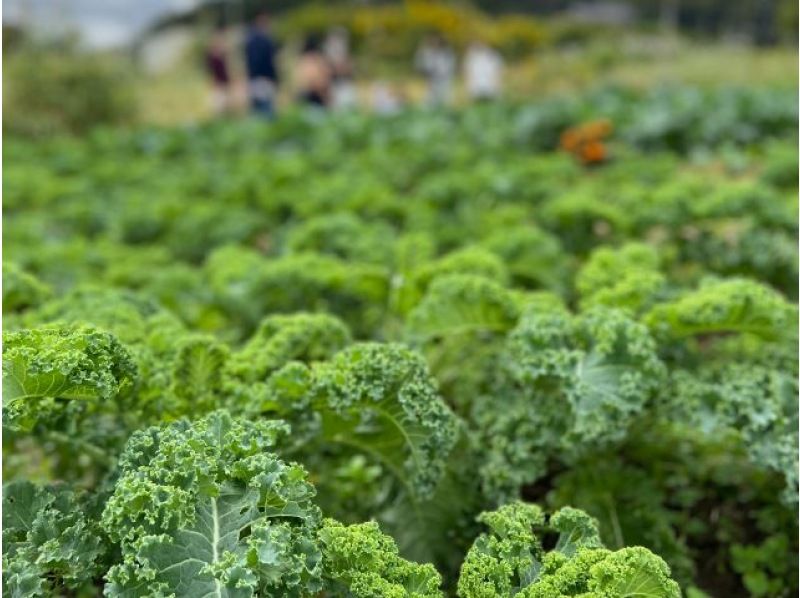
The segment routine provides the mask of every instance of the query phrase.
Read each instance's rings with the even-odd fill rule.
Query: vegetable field
[[[385,117],[289,113],[272,123],[226,122],[188,129],[98,130],[82,140],[6,141],[4,177],[3,346],[3,590],[8,596],[345,597],[559,598],[793,597],[798,593],[797,98],[794,90],[672,88],[640,94],[612,89],[541,103],[481,105],[455,112],[411,111]]]

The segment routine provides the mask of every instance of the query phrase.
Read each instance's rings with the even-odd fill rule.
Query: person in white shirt
[[[334,109],[347,109],[355,107],[357,103],[357,93],[355,84],[353,63],[350,55],[349,38],[346,29],[338,27],[329,31],[323,47],[323,51],[331,67],[333,76],[331,94],[331,104]]]
[[[418,70],[422,72],[426,78],[428,83],[427,98],[428,103],[435,106],[449,104],[451,100],[453,83],[456,69],[456,58],[453,51],[439,33],[428,38],[419,48],[415,57],[415,64]]]
[[[471,100],[489,100],[498,98],[502,91],[502,81],[503,61],[500,54],[484,42],[476,40],[469,45],[464,60],[464,72],[466,92]]]

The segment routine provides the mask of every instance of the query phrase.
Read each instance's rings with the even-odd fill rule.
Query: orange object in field
[[[605,161],[607,153],[605,146],[601,141],[592,140],[582,146],[580,155],[585,163],[593,163]]]
[[[571,127],[564,131],[560,138],[560,148],[573,154],[585,164],[594,164],[603,162],[608,159],[607,145],[602,141],[613,133],[613,125],[608,119],[599,119]]]

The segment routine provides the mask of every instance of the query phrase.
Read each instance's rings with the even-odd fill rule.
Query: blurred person
[[[355,106],[357,98],[354,80],[354,70],[350,54],[348,33],[346,29],[339,27],[331,30],[327,36],[323,48],[324,53],[329,63],[332,73],[331,96],[331,107],[336,108],[349,108]]]
[[[416,67],[425,77],[427,81],[427,102],[432,105],[442,105],[450,103],[456,67],[456,59],[455,54],[441,35],[437,33],[430,36],[425,40],[416,53],[415,60]]]
[[[296,67],[296,83],[299,102],[326,108],[330,104],[331,88],[333,77],[332,69],[321,50],[319,39],[312,35],[306,39]]]
[[[468,47],[464,60],[464,74],[466,91],[470,99],[478,101],[496,99],[502,93],[502,82],[503,60],[499,52],[481,40],[475,40]]]
[[[209,42],[205,57],[206,69],[211,79],[213,87],[212,92],[212,106],[216,115],[223,115],[229,113],[233,107],[233,93],[228,65],[228,46],[225,28],[221,26],[214,31]]]
[[[268,117],[274,115],[275,101],[279,79],[275,63],[277,50],[274,42],[270,34],[269,19],[267,13],[260,13],[256,17],[247,34],[245,42],[245,59],[251,108],[256,113]]]

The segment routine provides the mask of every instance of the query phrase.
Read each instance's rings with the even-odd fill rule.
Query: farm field
[[[206,596],[544,598],[788,597],[798,594],[797,95],[793,89],[672,87],[640,91],[610,88],[530,103],[483,104],[450,112],[416,109],[385,117],[291,111],[272,123],[238,120],[182,128],[98,129],[83,139],[5,140],[3,258],[3,591],[9,596]]]

